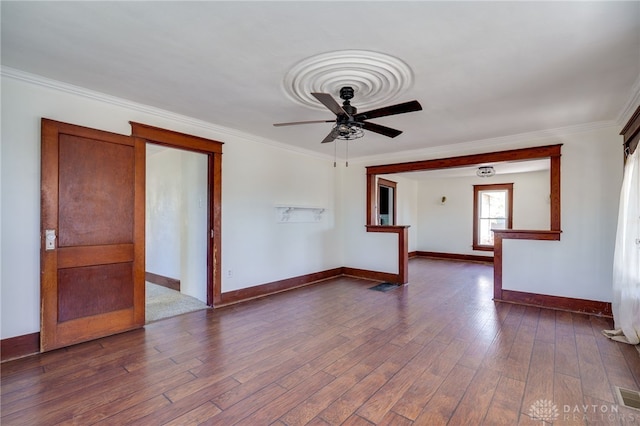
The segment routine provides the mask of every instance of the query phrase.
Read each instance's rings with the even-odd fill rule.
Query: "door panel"
[[[58,319],[60,323],[74,319],[96,315],[133,307],[133,281],[132,262],[59,269],[58,276]]]
[[[90,246],[120,243],[131,243],[133,239],[134,193],[134,166],[133,147],[114,143],[96,143],[90,139],[61,134],[59,140],[59,247]]]
[[[144,143],[130,137],[42,119],[42,181],[41,232],[42,236],[41,261],[41,350],[45,351],[136,328],[144,325]],[[57,234],[55,249],[45,249],[45,230],[54,230]]]

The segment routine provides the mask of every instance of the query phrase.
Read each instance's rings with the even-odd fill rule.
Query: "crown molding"
[[[5,66],[0,66],[0,75],[8,78],[51,89],[124,108],[195,127],[215,133],[221,140],[226,137],[264,144],[285,150],[312,157],[333,161],[333,157],[328,155],[286,144],[258,136],[190,117],[110,95],[26,72]]]

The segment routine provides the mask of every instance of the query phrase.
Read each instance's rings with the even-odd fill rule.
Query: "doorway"
[[[396,193],[397,183],[383,178],[378,178],[378,203],[379,207],[378,216],[378,225],[396,225]]]
[[[206,225],[204,235],[206,242],[206,258],[203,262],[206,266],[206,305],[214,307],[221,302],[221,274],[220,270],[221,258],[221,235],[222,171],[222,142],[155,127],[135,122],[130,122],[132,129],[132,136],[137,140],[142,141],[147,145],[151,144],[163,147],[173,148],[186,152],[201,154],[206,158],[206,196],[196,197],[195,201],[199,206],[201,203],[206,214]]]
[[[205,154],[150,143],[146,143],[146,196],[145,241],[146,321],[149,322],[193,311],[207,308],[207,249],[208,229],[207,220],[208,176],[208,160]]]
[[[221,232],[222,142],[133,122],[131,137],[42,118],[41,123],[41,274],[41,315],[40,348],[42,352],[142,327],[145,322],[145,189],[146,145],[150,143],[203,154],[206,159],[206,197],[201,198],[206,213],[206,225],[203,231],[206,248],[205,266],[206,305],[213,306],[221,302]]]

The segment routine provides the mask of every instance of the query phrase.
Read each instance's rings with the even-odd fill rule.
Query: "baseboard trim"
[[[493,264],[494,259],[492,256],[472,255],[464,254],[446,253],[440,252],[420,251],[416,251],[416,256],[423,257],[428,257],[433,258],[454,260],[469,261],[487,263]]]
[[[397,274],[367,270],[347,267],[343,267],[342,275],[365,279],[376,281],[390,282],[392,283],[401,284],[397,282],[398,276]]]
[[[526,305],[551,309],[567,311],[605,317],[613,317],[611,302],[604,302],[540,294],[523,292],[503,289],[501,299],[494,299],[495,301]]]
[[[40,351],[40,332],[37,332],[28,334],[0,340],[0,362],[3,362],[39,353]]]
[[[222,303],[215,306],[217,307],[232,304],[273,294],[309,285],[335,277],[342,275],[342,267],[285,279],[237,290],[221,293]]]
[[[215,307],[220,307],[266,296],[305,286],[316,284],[329,279],[343,276],[347,276],[376,281],[384,281],[395,282],[397,279],[397,274],[345,267],[341,267],[332,269],[276,281],[243,289],[222,293],[222,302]]]
[[[152,283],[178,291],[180,291],[180,280],[156,274],[149,272],[145,272],[145,280]]]

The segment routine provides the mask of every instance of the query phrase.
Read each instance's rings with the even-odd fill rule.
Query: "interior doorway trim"
[[[494,300],[510,301],[509,296],[515,293],[502,289],[502,279],[503,239],[550,240],[559,242],[561,233],[561,180],[560,176],[561,164],[561,150],[562,144],[550,145],[445,158],[422,160],[410,162],[370,166],[366,167],[367,172],[366,207],[366,226],[368,232],[394,232],[402,226],[376,226],[376,212],[375,208],[376,192],[376,179],[381,175],[469,166],[476,166],[487,163],[493,163],[513,161],[522,161],[549,158],[550,165],[550,230],[494,230]],[[398,264],[401,271],[406,268],[408,256],[408,249],[402,246],[408,243],[399,237],[398,243],[399,247]],[[408,280],[408,271],[404,278]]]
[[[207,155],[208,161],[208,198],[207,203],[208,207],[207,222],[210,235],[207,246],[207,305],[215,307],[221,303],[221,206],[222,200],[221,196],[222,190],[222,142],[217,141],[155,127],[135,122],[130,122],[132,129],[132,137],[143,139],[144,141],[168,147],[201,153]]]

